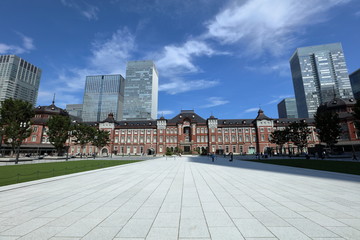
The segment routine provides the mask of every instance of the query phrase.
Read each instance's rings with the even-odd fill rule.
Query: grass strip
[[[268,160],[247,160],[245,161],[256,162],[271,164],[288,166],[295,167],[326,171],[351,174],[360,175],[360,162],[338,161],[327,160],[323,160],[291,159],[270,159]]]
[[[137,162],[141,160],[129,160],[125,161],[121,160],[82,160],[80,161],[71,161],[48,163],[43,163],[29,164],[0,166],[0,186],[3,186],[18,183],[47,178],[69,174],[81,172],[103,168],[125,164]]]

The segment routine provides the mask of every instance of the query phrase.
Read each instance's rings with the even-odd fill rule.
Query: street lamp
[[[97,147],[95,146],[93,155],[93,159],[95,159],[97,154],[97,150],[96,152]],[[95,142],[97,142],[98,136],[96,136],[98,135],[94,136]]]
[[[69,154],[70,144],[72,132],[73,131],[69,131],[68,134],[68,140],[67,149],[66,156],[66,160],[67,162],[69,157],[68,156]]]
[[[0,157],[4,156],[3,155],[1,151],[2,149],[3,134],[3,130],[4,130],[1,126],[0,128]]]
[[[30,125],[26,122],[20,122],[20,130],[21,136],[20,140],[21,139],[24,132],[28,127]],[[15,162],[15,164],[18,164],[19,159],[20,147],[21,143],[19,140],[18,144],[16,157]]]

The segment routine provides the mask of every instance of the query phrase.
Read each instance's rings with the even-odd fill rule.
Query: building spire
[[[57,94],[54,93],[52,104],[53,106],[55,102],[55,95]]]

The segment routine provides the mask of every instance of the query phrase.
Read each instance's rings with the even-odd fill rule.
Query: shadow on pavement
[[[261,171],[277,172],[278,173],[290,174],[306,176],[339,180],[349,181],[356,182],[360,182],[360,176],[356,175],[341,173],[310,169],[293,167],[280,165],[253,162],[249,159],[245,159],[251,161],[245,161],[240,159],[240,157],[234,157],[234,161],[230,162],[228,157],[225,158],[221,156],[217,156],[214,162],[212,162],[210,157],[202,156],[197,157],[189,157],[188,160],[192,162],[203,164],[208,164],[229,167],[234,167],[247,169]]]

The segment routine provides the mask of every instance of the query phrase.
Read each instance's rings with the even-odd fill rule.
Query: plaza
[[[269,239],[314,239],[319,240],[360,239],[360,176],[288,167],[237,160],[230,162],[226,158],[220,157],[216,158],[214,164],[208,157],[184,156],[155,158],[141,162],[24,183],[0,187],[0,239],[52,239],[56,240],[95,239],[139,240],[144,239],[183,239],[223,240],[230,239],[262,240]]]

